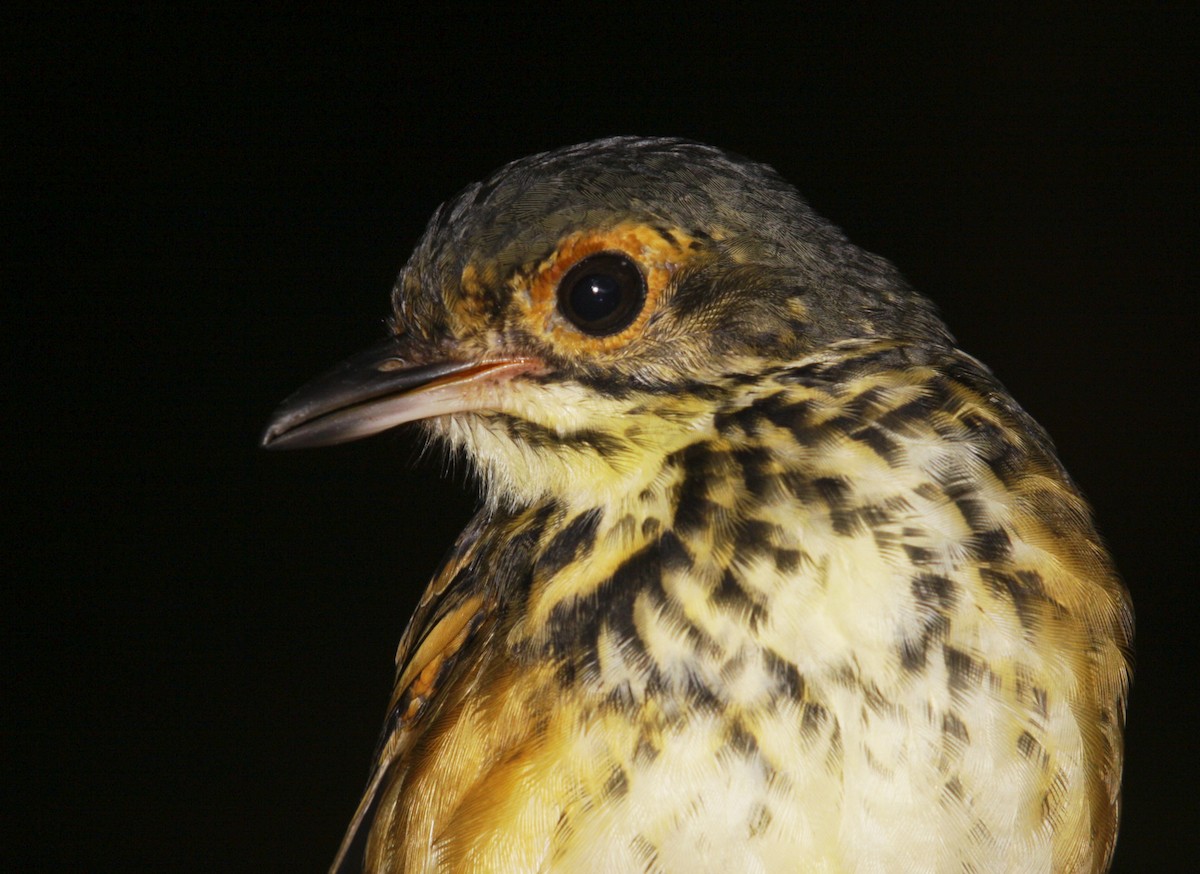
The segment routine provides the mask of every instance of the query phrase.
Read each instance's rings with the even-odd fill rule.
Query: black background
[[[964,347],[987,362],[1051,434],[1095,509],[1138,605],[1138,671],[1131,707],[1119,871],[1184,870],[1196,862],[1196,457],[1195,227],[1194,24],[1182,14],[1089,7],[1072,14],[847,11],[782,19],[690,8],[519,16],[473,7],[431,11],[176,9],[163,5],[5,16],[4,234],[5,426],[15,451],[6,462],[9,572],[4,591],[5,868],[319,870],[329,861],[360,792],[390,686],[392,653],[413,602],[473,503],[405,433],[314,453],[261,453],[256,440],[276,403],[307,378],[379,336],[391,282],[437,203],[505,162],[535,151],[614,133],[681,134],[771,162],[855,241],[890,258],[939,305]]]

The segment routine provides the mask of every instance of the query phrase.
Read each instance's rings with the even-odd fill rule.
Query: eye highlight
[[[647,293],[646,280],[638,265],[628,256],[621,252],[605,251],[583,258],[563,276],[557,287],[558,311],[582,332],[595,336],[605,336],[617,333],[634,322],[644,306]]]

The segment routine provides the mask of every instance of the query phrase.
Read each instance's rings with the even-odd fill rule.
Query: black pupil
[[[559,286],[559,307],[564,316],[584,332],[596,335],[615,333],[625,328],[635,320],[643,305],[645,294],[644,280],[636,265],[625,255],[614,253],[600,253],[581,260],[565,275]]]
[[[582,320],[590,322],[601,320],[609,316],[620,306],[621,298],[620,284],[613,276],[601,274],[590,274],[577,281],[570,291],[572,309]]]

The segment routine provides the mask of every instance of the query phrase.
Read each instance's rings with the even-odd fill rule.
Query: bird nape
[[[268,447],[305,447],[350,440],[413,421],[463,455],[480,474],[483,504],[427,589],[400,643],[397,678],[369,785],[334,867],[341,867],[356,829],[369,820],[366,871],[714,871],[1101,872],[1109,867],[1116,836],[1132,626],[1131,605],[1080,497],[1044,433],[980,362],[958,349],[934,309],[888,263],[853,246],[771,169],[698,143],[622,136],[520,159],[438,208],[395,286],[390,337],[286,401],[263,439]]]

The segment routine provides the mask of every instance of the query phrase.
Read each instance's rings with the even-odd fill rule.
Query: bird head
[[[551,492],[627,490],[656,469],[653,461],[687,444],[733,396],[752,393],[757,379],[788,365],[878,338],[951,342],[930,304],[910,289],[888,263],[859,249],[813,211],[774,170],[704,145],[679,140],[620,137],[592,142],[518,160],[438,208],[394,287],[390,337],[303,388],[280,408],[262,440],[266,447],[288,448],[336,444],[417,420],[470,458],[484,477],[486,495],[497,502],[527,502]]]

